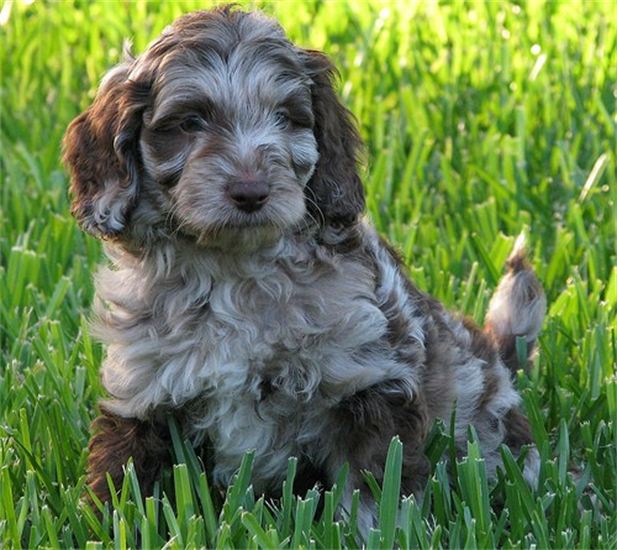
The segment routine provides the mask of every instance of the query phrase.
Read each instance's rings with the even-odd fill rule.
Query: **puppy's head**
[[[365,204],[355,162],[360,141],[351,116],[337,98],[332,86],[335,70],[325,55],[293,46],[276,23],[258,14],[224,8],[212,11],[192,13],[177,20],[138,58],[130,59],[110,71],[103,80],[93,105],[70,124],[65,137],[65,161],[71,170],[72,212],[85,230],[98,236],[129,241],[149,235],[181,232],[203,243],[212,243],[223,234],[287,232],[308,218],[336,227],[353,225]]]

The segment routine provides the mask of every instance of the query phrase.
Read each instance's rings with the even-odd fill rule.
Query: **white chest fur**
[[[97,333],[108,346],[108,354],[103,366],[103,382],[112,399],[106,405],[120,415],[143,418],[158,407],[191,407],[191,424],[185,428],[197,440],[205,436],[211,439],[217,454],[217,474],[225,482],[247,449],[256,448],[256,468],[269,480],[285,469],[271,459],[284,460],[304,443],[308,443],[318,427],[320,415],[343,397],[383,380],[403,376],[403,367],[393,358],[383,340],[388,325],[376,299],[374,274],[360,261],[319,254],[318,248],[283,240],[270,249],[242,257],[213,252],[197,254],[194,250],[160,250],[157,256],[139,262],[115,255],[116,269],[103,269],[99,274],[99,297],[108,305],[98,307]]]

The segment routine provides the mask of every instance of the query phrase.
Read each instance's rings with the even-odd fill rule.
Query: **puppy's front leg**
[[[403,443],[403,465],[401,490],[403,494],[420,493],[425,485],[429,471],[428,462],[422,450],[428,427],[428,418],[426,405],[420,395],[412,395],[405,381],[393,380],[374,385],[347,398],[332,410],[326,429],[328,459],[327,464],[330,481],[334,481],[334,476],[344,462],[350,463],[350,472],[344,506],[349,507],[353,490],[360,489],[361,497],[358,525],[364,536],[374,526],[376,517],[375,506],[369,489],[363,481],[362,470],[371,471],[378,482],[382,483],[387,453],[392,436],[398,435]]]
[[[89,443],[88,476],[87,484],[102,502],[110,501],[111,495],[106,476],[109,473],[116,488],[120,488],[123,478],[123,466],[132,458],[143,495],[150,494],[157,475],[162,465],[169,462],[170,439],[166,426],[150,421],[144,421],[134,418],[124,418],[101,408],[101,413],[92,424],[92,437]]]

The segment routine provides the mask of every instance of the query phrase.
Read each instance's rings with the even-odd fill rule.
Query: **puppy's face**
[[[96,235],[126,241],[144,240],[144,235],[182,233],[205,245],[226,234],[291,231],[307,216],[322,223],[353,224],[363,206],[363,192],[356,170],[356,155],[360,141],[348,111],[342,106],[332,88],[333,67],[323,54],[300,49],[289,42],[278,24],[260,15],[225,8],[188,15],[178,20],[139,57],[114,68],[103,81],[92,107],[72,122],[65,138],[65,161],[72,171],[73,213],[86,230]]]
[[[314,131],[315,120],[312,112],[311,83],[294,48],[282,39],[266,38],[247,41],[231,46],[223,43],[223,51],[215,50],[202,38],[199,50],[174,49],[160,66],[152,88],[151,104],[144,110],[140,146],[144,170],[153,182],[162,188],[167,199],[161,203],[183,230],[198,236],[216,233],[229,228],[249,228],[255,226],[274,226],[282,230],[299,222],[305,214],[305,188],[313,172],[319,156]]]

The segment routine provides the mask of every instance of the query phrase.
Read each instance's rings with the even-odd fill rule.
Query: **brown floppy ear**
[[[363,211],[365,203],[363,188],[357,169],[358,157],[363,145],[355,124],[354,117],[338,98],[334,89],[333,84],[338,75],[336,69],[326,55],[318,51],[304,50],[303,55],[308,73],[312,80],[312,98],[315,121],[314,131],[317,142],[319,157],[314,173],[307,186],[307,207],[317,219],[325,218],[325,224],[340,226],[349,226],[356,222],[359,214]]]
[[[63,141],[64,163],[69,168],[71,176],[72,213],[84,231],[103,238],[119,235],[126,228],[127,218],[135,203],[139,190],[141,165],[139,156],[138,139],[141,123],[141,117],[149,91],[149,86],[128,80],[129,64],[125,63],[111,70],[103,80],[92,106],[72,121],[68,128]]]

